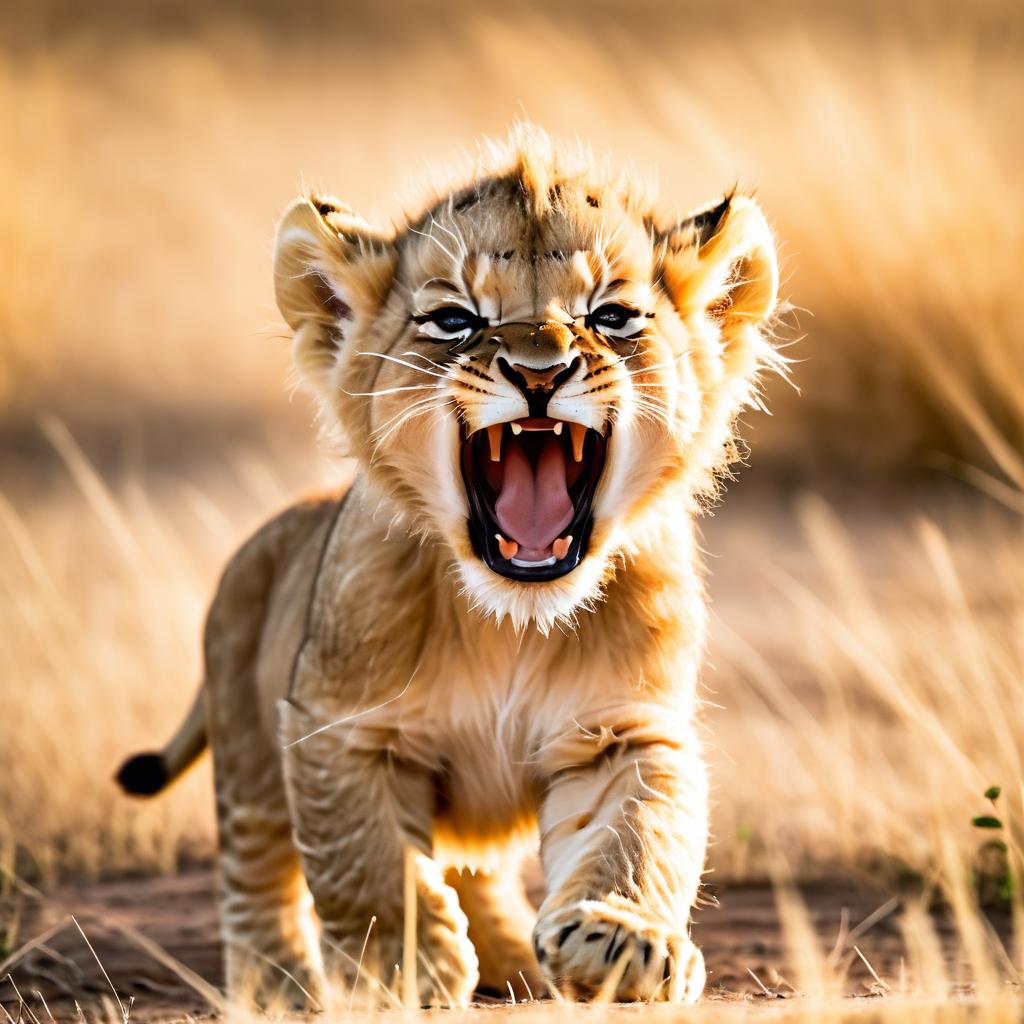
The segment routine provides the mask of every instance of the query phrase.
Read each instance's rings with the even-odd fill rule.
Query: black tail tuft
[[[169,780],[162,756],[157,753],[143,753],[131,757],[124,762],[116,776],[116,781],[126,793],[141,796],[151,796],[161,791],[167,784]]]

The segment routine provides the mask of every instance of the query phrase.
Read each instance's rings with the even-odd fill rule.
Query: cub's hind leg
[[[219,838],[220,925],[224,950],[226,986],[229,998],[268,1008],[279,1006],[306,1008],[320,997],[320,981],[316,961],[315,919],[299,859],[293,843],[278,751],[259,741],[259,735],[245,729],[250,744],[244,750],[224,751],[214,747]]]
[[[208,617],[204,648],[208,691],[207,720],[213,754],[219,838],[220,916],[228,997],[267,1007],[315,1005],[319,998],[321,978],[311,903],[294,843],[284,784],[281,753],[272,703],[260,692],[267,679],[286,681],[287,673],[265,648],[288,650],[287,629],[277,623],[272,606],[275,582],[279,588],[290,564],[301,566],[303,532],[314,540],[319,506],[300,506],[271,522],[238,554],[227,569]]]

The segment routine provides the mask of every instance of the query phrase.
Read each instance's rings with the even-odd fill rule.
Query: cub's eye
[[[428,328],[427,333],[438,338],[451,337],[470,333],[486,326],[487,320],[469,309],[453,305],[443,307],[415,317],[417,323]]]
[[[640,315],[635,309],[616,303],[609,303],[600,306],[586,317],[587,326],[604,332],[621,332],[634,320]]]

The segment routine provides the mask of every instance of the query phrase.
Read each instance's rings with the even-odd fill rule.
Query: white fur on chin
[[[604,551],[588,553],[575,569],[560,579],[545,582],[521,583],[504,578],[491,570],[478,558],[458,558],[457,564],[464,592],[473,607],[495,617],[499,623],[508,617],[518,632],[533,624],[544,636],[561,623],[572,628],[578,612],[589,612],[602,595],[602,588],[609,559]]]

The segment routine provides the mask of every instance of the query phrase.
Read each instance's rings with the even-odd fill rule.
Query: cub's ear
[[[389,289],[397,259],[392,237],[379,231],[334,198],[311,195],[294,200],[281,218],[276,235],[274,263],[275,296],[280,312],[294,332],[293,354],[296,367],[314,384],[324,384],[323,377],[335,364],[339,350],[363,323],[377,312]]]
[[[753,199],[735,194],[695,212],[662,236],[661,278],[681,316],[690,324],[693,344],[704,349],[705,390],[715,395],[714,407],[719,411],[723,436],[732,418],[742,407],[758,402],[758,376],[767,367],[784,372],[784,362],[760,328],[776,308],[778,275],[775,247],[766,219]]]
[[[763,213],[752,198],[733,194],[693,213],[662,236],[664,248],[663,269],[665,283],[677,306],[684,315],[703,313],[720,322],[725,337],[744,325],[756,327],[773,312],[777,300],[778,272],[774,241]]]

